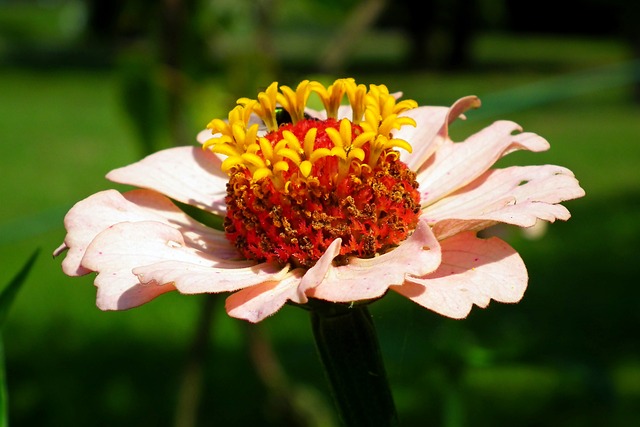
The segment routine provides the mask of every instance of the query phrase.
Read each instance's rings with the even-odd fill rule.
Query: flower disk
[[[227,215],[224,223],[226,235],[245,258],[311,268],[334,240],[341,238],[340,256],[334,261],[345,264],[349,256],[370,258],[394,248],[409,236],[416,227],[420,213],[420,198],[415,173],[399,160],[398,147],[411,152],[411,147],[406,141],[394,138],[392,132],[405,125],[416,125],[413,120],[398,114],[416,106],[415,102],[406,100],[400,102],[383,86],[356,85],[353,79],[340,79],[327,88],[316,82],[304,81],[295,90],[274,83],[255,100],[241,98],[226,122],[215,120],[208,124],[214,135],[203,147],[227,156],[221,167],[231,176],[227,188]],[[314,118],[305,113],[306,102],[311,93],[318,94],[327,111],[327,118]],[[338,117],[340,103],[346,93],[353,112],[351,119]],[[259,124],[249,124],[252,113],[257,115],[268,128],[260,137]],[[285,116],[287,123],[280,123]]]

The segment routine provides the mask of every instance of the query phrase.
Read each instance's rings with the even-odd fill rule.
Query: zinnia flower
[[[141,188],[123,193],[113,190],[101,191],[76,204],[65,217],[66,239],[54,254],[69,250],[62,264],[64,273],[74,277],[96,271],[97,307],[108,311],[136,307],[174,289],[184,294],[232,292],[225,303],[229,315],[256,323],[277,311],[286,303],[305,304],[311,298],[341,303],[370,302],[392,290],[437,313],[454,318],[465,318],[474,304],[485,308],[491,300],[514,304],[522,298],[529,277],[519,253],[497,237],[479,238],[477,232],[500,222],[528,228],[540,221],[568,220],[570,213],[558,203],[585,195],[570,170],[552,165],[492,168],[496,160],[516,150],[544,151],[550,147],[546,140],[509,121],[498,121],[461,142],[454,142],[448,135],[449,123],[481,104],[476,97],[465,97],[447,107],[420,106],[389,92],[384,85],[363,86],[352,79],[340,79],[326,87],[317,82],[302,81],[295,89],[273,83],[255,99],[241,98],[226,120],[214,119],[198,137],[203,146],[169,148],[151,155],[136,163],[110,172],[107,179]],[[186,214],[174,201],[193,206],[224,218],[223,230],[207,227]],[[314,94],[320,98],[326,110],[316,111],[306,108],[309,97]]]

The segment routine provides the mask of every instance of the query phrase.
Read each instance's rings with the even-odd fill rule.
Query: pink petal
[[[483,308],[487,306],[491,299],[506,303],[515,303],[521,299],[527,286],[528,277],[525,265],[516,251],[503,241],[495,237],[487,240],[477,238],[474,234],[469,232],[460,234],[442,242],[442,263],[436,271],[423,277],[410,277],[402,286],[393,286],[392,289],[421,305],[442,315],[458,319],[466,317],[474,304]]]
[[[234,291],[266,282],[280,280],[288,273],[288,268],[282,268],[274,264],[256,264],[252,261],[220,262],[208,263],[203,265],[182,261],[169,260],[134,268],[133,272],[141,283],[146,284],[152,283],[159,284],[173,283],[178,291],[184,294],[214,293],[230,291]]]
[[[350,120],[352,119],[353,111],[351,105],[342,105],[338,108],[337,115],[337,120],[341,120],[342,118],[346,118]],[[327,114],[326,110],[316,110],[309,108],[305,108],[305,113],[312,117],[316,119],[323,120],[327,120]]]
[[[390,285],[398,285],[404,282],[407,275],[416,275],[421,276],[435,270],[440,262],[440,246],[428,225],[422,220],[411,236],[390,252],[370,259],[351,258],[347,265],[335,267],[329,264],[317,270],[310,269],[302,279],[300,287],[306,291],[307,296],[313,297],[335,302],[347,302],[377,298],[383,295]]]
[[[267,133],[266,127],[264,123],[260,117],[254,113],[252,113],[247,124],[247,128],[257,123],[260,127],[257,134],[259,136],[263,136]],[[199,144],[203,144],[214,136],[211,129],[204,129],[197,134],[196,139]],[[228,119],[224,121],[228,124]],[[223,156],[222,160],[227,157]],[[218,133],[217,136],[222,135]]]
[[[205,129],[203,130],[202,130],[197,134],[196,139],[198,143],[203,144],[214,136],[210,129]]]
[[[532,227],[538,219],[551,222],[557,219],[566,220],[570,217],[569,211],[558,203],[584,196],[584,192],[570,170],[559,166],[546,165],[542,166],[511,167],[503,169],[490,170],[467,186],[429,206],[423,211],[439,240],[460,232],[461,223],[468,222],[468,229],[477,230],[478,221],[483,223],[502,222],[525,227]]]
[[[146,215],[139,220],[147,219],[167,223],[180,231],[188,246],[211,253],[215,253],[217,258],[228,259],[239,259],[238,251],[226,238],[224,232],[203,225],[186,214],[166,197],[154,191],[148,190],[133,190],[123,194],[124,198],[142,210]]]
[[[419,107],[401,114],[413,118],[418,126],[404,126],[393,134],[395,138],[406,140],[412,144],[413,153],[401,152],[401,158],[413,171],[418,171],[426,166],[426,162],[448,137],[448,126],[458,117],[464,118],[463,113],[472,108],[479,108],[480,100],[474,96],[469,96],[457,100],[450,108],[444,107]]]
[[[227,175],[220,171],[221,160],[209,150],[204,150],[200,147],[177,147],[157,152],[135,163],[112,171],[106,175],[109,180],[120,183],[155,190],[173,199],[201,208],[219,215],[224,215],[226,208],[224,200],[226,193]]]
[[[243,289],[229,296],[226,301],[226,310],[230,316],[247,320],[254,323],[258,322],[278,311],[287,301],[292,301],[299,304],[303,304],[307,302],[307,297],[299,292],[298,288],[303,272],[302,268],[291,271],[288,276],[278,281],[270,281],[254,286]]]
[[[82,261],[82,265],[89,270],[99,272],[94,282],[98,289],[97,298],[97,306],[103,310],[122,310],[138,306],[147,302],[161,294],[176,289],[172,283],[162,286],[149,286],[140,284],[137,277],[131,272],[135,267],[156,262],[166,256],[164,252],[173,250],[171,244],[181,247],[184,243],[180,234],[176,229],[158,222],[142,222],[132,223],[124,222],[116,224],[102,232],[91,242]],[[168,249],[162,248],[157,246],[164,246]]]
[[[63,271],[68,275],[74,276],[87,274],[89,270],[80,265],[88,244],[101,232],[116,223],[130,221],[157,221],[172,225],[181,231],[189,243],[204,250],[215,251],[220,256],[226,258],[237,256],[237,252],[226,240],[222,232],[208,228],[196,222],[180,210],[164,196],[149,190],[136,190],[123,194],[113,190],[107,190],[93,195],[77,203],[65,216],[65,225],[67,233],[63,247],[57,249],[55,255],[60,254],[65,247],[69,250],[62,264]]]
[[[90,244],[82,260],[82,266],[98,273],[95,283],[98,288],[98,306],[103,309],[124,309],[145,303],[154,297],[169,290],[177,289],[185,293],[220,292],[237,289],[271,280],[278,280],[287,273],[281,269],[267,264],[250,267],[251,261],[236,261],[220,260],[213,254],[205,253],[188,246],[178,230],[162,222],[144,221],[140,222],[123,222],[116,224],[100,233]]]
[[[337,113],[337,121],[346,118],[352,121],[353,111],[353,107],[349,104],[344,104],[339,107]],[[327,114],[326,110],[316,110],[309,107],[305,108],[305,113],[314,118],[321,120],[327,120]],[[395,92],[391,95],[397,100],[403,96],[402,92]]]
[[[522,130],[517,124],[509,121],[498,121],[468,138],[465,142],[455,143],[448,138],[435,153],[429,166],[419,173],[417,179],[420,185],[421,197],[423,206],[427,206],[469,183],[484,173],[501,157],[511,152],[521,149],[525,149],[536,152],[547,150],[550,146],[545,139],[533,133],[519,133],[514,135],[513,132]]]
[[[338,238],[331,243],[325,252],[312,267],[308,269],[302,281],[301,280],[299,291],[306,295],[307,290],[314,288],[324,280],[327,275],[330,268],[332,268],[333,259],[340,254],[342,239]]]

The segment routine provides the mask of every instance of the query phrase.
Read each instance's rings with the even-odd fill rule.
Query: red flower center
[[[227,237],[246,258],[258,261],[273,261],[283,264],[290,263],[295,266],[312,267],[336,237],[343,239],[338,262],[346,263],[349,256],[368,258],[386,252],[407,238],[416,227],[420,211],[420,198],[414,173],[399,158],[399,153],[391,147],[372,154],[371,143],[360,146],[365,158],[351,161],[348,146],[344,158],[332,155],[312,160],[311,172],[301,173],[298,167],[305,159],[284,159],[287,164],[277,180],[270,176],[256,179],[248,168],[240,164],[231,168],[226,200],[227,212],[224,225]],[[303,142],[310,129],[316,128],[314,150],[325,149],[330,150],[336,147],[335,139],[330,138],[327,129],[340,130],[340,122],[334,119],[321,120],[301,120],[294,124],[283,125],[264,136],[274,148],[284,139],[283,132],[287,131]],[[352,123],[351,130],[353,140],[364,132],[361,126]]]

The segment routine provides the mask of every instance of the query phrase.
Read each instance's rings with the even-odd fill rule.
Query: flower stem
[[[319,354],[327,375],[335,401],[344,424],[349,427],[372,426],[398,426],[398,421],[392,395],[390,390],[374,325],[366,305],[349,306],[315,300],[310,302],[312,327]]]

